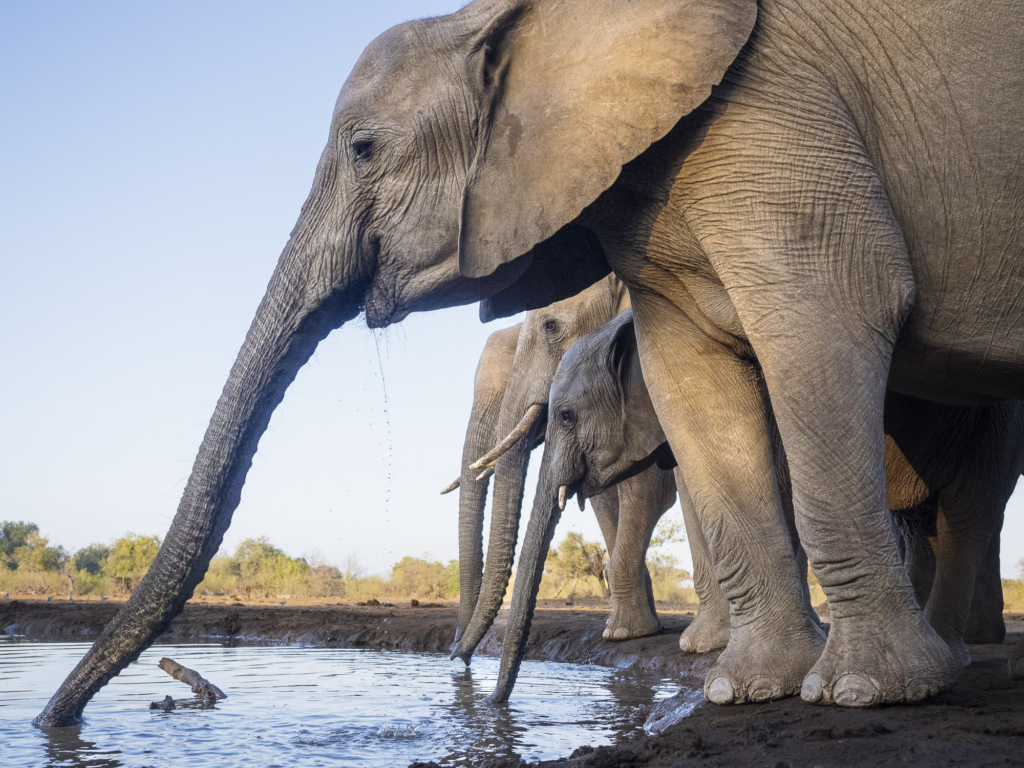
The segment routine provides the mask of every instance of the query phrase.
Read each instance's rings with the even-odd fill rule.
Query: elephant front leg
[[[710,555],[691,497],[680,471],[677,467],[676,472],[677,489],[682,510],[693,563],[693,583],[699,602],[697,616],[680,636],[679,647],[685,653],[703,653],[726,647],[729,640],[730,624],[729,605],[714,576]]]
[[[952,686],[960,668],[946,644],[937,635],[918,606],[911,582],[901,560],[887,504],[883,410],[889,365],[900,319],[896,311],[870,319],[832,305],[787,307],[775,293],[754,298],[744,297],[751,305],[776,307],[769,318],[743,320],[762,365],[788,460],[798,530],[813,569],[827,597],[832,621],[826,648],[804,682],[801,696],[808,702],[860,707],[922,700]]]
[[[672,504],[675,495],[670,474],[653,466],[616,486],[619,499],[619,520],[615,547],[610,556],[610,584],[614,602],[614,611],[604,633],[605,639],[624,640],[657,634],[662,627],[652,604],[650,579],[646,565],[646,553],[654,528],[662,515]]]
[[[705,681],[705,698],[719,704],[767,701],[796,694],[824,644],[824,634],[807,614],[801,581],[786,527],[773,462],[768,415],[757,369],[699,331],[684,314],[659,296],[636,292],[633,297],[642,368],[660,421],[676,457],[710,553],[717,582],[730,607],[730,640]]]

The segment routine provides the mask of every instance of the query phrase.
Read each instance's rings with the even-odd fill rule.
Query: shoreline
[[[236,639],[240,641],[276,642],[317,647],[348,647],[447,653],[453,644],[458,611],[456,604],[358,606],[343,604],[298,605],[189,602],[160,639],[182,642]],[[687,655],[678,652],[678,636],[695,616],[689,611],[660,611],[663,628],[659,635],[613,643],[602,638],[607,612],[603,606],[582,605],[566,608],[563,601],[546,601],[562,607],[538,606],[532,624],[526,659],[649,670],[671,675],[698,685],[719,654]],[[94,640],[124,602],[110,600],[54,601],[20,599],[0,602],[0,632],[35,639],[82,642]],[[500,657],[507,613],[503,607],[475,654]]]

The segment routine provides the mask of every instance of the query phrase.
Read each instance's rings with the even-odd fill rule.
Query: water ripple
[[[80,727],[41,731],[29,723],[90,645],[83,643],[40,643],[0,635],[0,740],[3,766],[65,766],[103,768],[175,766],[192,763],[246,766],[347,766],[365,768],[406,765],[415,760],[433,760],[444,766],[472,766],[494,756],[550,759],[568,755],[577,745],[618,743],[641,734],[645,716],[657,702],[679,692],[679,687],[659,677],[592,666],[524,661],[511,707],[494,708],[481,703],[497,681],[497,659],[477,658],[469,669],[443,655],[300,647],[197,644],[155,646],[95,696]],[[148,704],[170,694],[182,704],[191,699],[188,689],[159,670],[155,663],[164,655],[198,670],[230,694],[211,711],[181,706],[172,712],[149,711]]]

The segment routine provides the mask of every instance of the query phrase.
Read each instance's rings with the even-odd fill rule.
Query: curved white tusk
[[[558,505],[560,510],[564,510],[566,504],[567,486],[562,485],[564,486],[560,486],[558,494]]]
[[[485,480],[491,476],[495,473],[493,465],[490,465],[482,471],[476,478],[477,481],[481,481]]]
[[[470,466],[471,469],[482,469],[494,464],[498,458],[509,450],[521,439],[526,435],[533,424],[541,415],[546,406],[542,404],[533,404],[527,411],[519,423],[501,443]]]
[[[459,478],[443,489],[440,493],[440,495],[445,495],[451,492],[460,487],[461,483],[461,478]]]

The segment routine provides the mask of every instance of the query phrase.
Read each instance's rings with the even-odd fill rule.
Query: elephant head
[[[675,467],[675,460],[668,446],[642,375],[636,341],[632,309],[627,309],[597,331],[579,340],[564,357],[552,383],[549,406],[551,417],[547,448],[551,453],[551,474],[562,505],[566,496],[577,495],[581,507],[585,499],[598,494],[656,464],[664,471]]]
[[[468,663],[475,648],[494,620],[508,586],[516,543],[530,453],[544,434],[550,384],[563,354],[580,337],[598,328],[629,304],[628,291],[614,275],[610,275],[574,297],[528,312],[522,324],[511,370],[499,413],[496,434],[503,439],[469,467],[475,472],[494,470],[493,510],[486,565],[481,574],[477,569],[482,563],[476,555],[480,546],[474,541],[464,554],[460,538],[460,567],[468,569],[467,582],[482,584],[476,592],[460,592],[460,619],[457,635],[458,643],[452,654]],[[460,519],[460,532],[480,517],[476,509],[459,507],[474,519]],[[468,623],[464,624],[461,619],[469,610],[473,608]]]
[[[138,655],[167,627],[200,582],[227,529],[260,438],[290,383],[324,337],[363,311],[369,327],[383,327],[412,313],[494,297],[483,309],[485,317],[534,308],[574,295],[610,270],[595,234],[573,220],[615,181],[623,165],[639,155],[706,99],[748,39],[757,13],[755,0],[476,0],[452,15],[403,23],[386,32],[366,47],[341,91],[311,189],[218,401],[170,530],[149,574],[36,719],[41,726],[75,723],[91,696]]]

